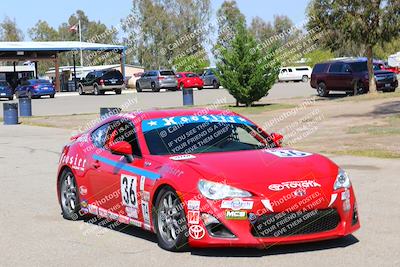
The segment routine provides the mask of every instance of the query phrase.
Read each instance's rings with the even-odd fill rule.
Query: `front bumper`
[[[243,201],[253,201],[253,208],[246,210],[240,210],[246,212],[248,218],[232,220],[226,217],[226,209],[221,209],[221,201],[211,201],[204,198],[200,200],[200,214],[207,213],[218,219],[225,228],[234,235],[234,237],[224,238],[213,235],[207,227],[204,220],[200,219],[198,225],[202,227],[205,233],[203,237],[196,236],[190,233],[191,223],[188,224],[189,230],[189,246],[194,247],[252,247],[265,248],[273,245],[312,242],[322,240],[340,238],[348,235],[360,228],[360,223],[358,219],[358,212],[356,206],[356,202],[352,188],[348,200],[344,200],[340,197],[344,190],[338,192],[336,200],[328,207],[308,210],[304,211],[302,207],[288,211],[272,212],[265,207],[261,201],[261,198],[253,198],[243,199]],[[265,224],[263,229],[259,228],[255,222],[266,215],[276,218],[275,224]],[[335,214],[331,213],[330,217],[313,217],[308,214],[319,211],[320,209],[326,213],[326,210],[334,211]],[[291,216],[290,213],[299,214],[296,218]],[[348,210],[344,210],[345,201],[347,206]],[[189,218],[188,209],[185,210],[188,215],[188,222],[190,222]],[[337,222],[330,221],[334,220],[337,213]],[[327,228],[322,226],[328,222]],[[299,220],[304,222],[298,224]],[[292,217],[290,221],[287,217]],[[263,234],[259,233],[264,230]],[[321,228],[314,228],[317,226]]]

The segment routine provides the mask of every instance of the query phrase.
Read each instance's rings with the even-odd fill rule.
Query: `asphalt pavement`
[[[96,113],[99,112],[100,107],[119,107],[123,106],[125,110],[138,110],[154,108],[163,108],[178,107],[183,105],[183,97],[181,91],[164,91],[156,93],[149,91],[138,93],[134,90],[125,90],[122,95],[116,95],[112,92],[108,92],[104,95],[95,96],[93,95],[79,95],[75,92],[67,93],[63,92],[57,94],[53,100],[47,97],[32,100],[32,111],[34,116],[61,115]],[[269,92],[268,96],[264,97],[260,102],[269,102],[277,99],[299,97],[306,97],[315,94],[315,90],[310,87],[309,83],[295,82],[275,84]],[[194,90],[194,105],[216,105],[225,103],[229,104],[235,102],[234,98],[224,89],[211,89],[207,88],[200,91]],[[0,100],[0,103],[17,103],[17,100],[11,101]],[[3,117],[3,109],[1,106],[0,111],[0,117]]]
[[[1,205],[0,222],[0,266],[71,266],[78,265],[113,266],[120,265],[145,266],[298,266],[400,266],[400,235],[398,229],[400,222],[400,210],[397,205],[400,201],[400,184],[398,180],[398,160],[336,156],[331,158],[350,173],[358,200],[361,228],[352,236],[342,239],[306,244],[275,246],[266,250],[250,249],[196,249],[182,253],[173,253],[165,251],[157,246],[155,235],[133,227],[120,227],[113,229],[81,221],[73,222],[62,219],[56,196],[56,172],[59,155],[62,145],[68,141],[70,131],[60,129],[20,125],[16,126],[0,126],[0,201]]]

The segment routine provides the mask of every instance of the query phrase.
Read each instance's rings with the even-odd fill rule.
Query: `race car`
[[[360,228],[356,199],[348,174],[330,160],[318,154],[282,147],[282,135],[267,132],[250,120],[232,111],[206,109],[158,110],[115,115],[104,120],[90,130],[72,137],[71,142],[64,147],[60,157],[57,181],[58,198],[64,219],[75,220],[88,216],[136,226],[156,233],[160,248],[172,251],[186,250],[192,247],[248,247],[265,248],[277,244],[298,243],[345,237]]]

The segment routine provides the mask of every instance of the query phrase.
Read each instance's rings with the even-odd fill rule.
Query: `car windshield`
[[[187,72],[186,77],[191,78],[198,77],[196,74],[192,73],[188,73]]]
[[[259,132],[254,124],[241,117],[235,116],[205,115],[207,116],[188,116],[164,118],[151,120],[146,120],[142,122],[142,127],[146,142],[151,154],[156,155],[193,154],[199,153],[222,152],[262,149],[275,146],[268,136]]]

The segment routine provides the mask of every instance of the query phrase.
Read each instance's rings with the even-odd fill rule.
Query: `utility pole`
[[[81,20],[79,20],[78,23],[79,23],[78,28],[79,26],[79,39],[81,43],[82,41],[82,37],[81,24]],[[83,66],[83,57],[82,48],[81,46],[80,53],[80,63],[82,69]]]

